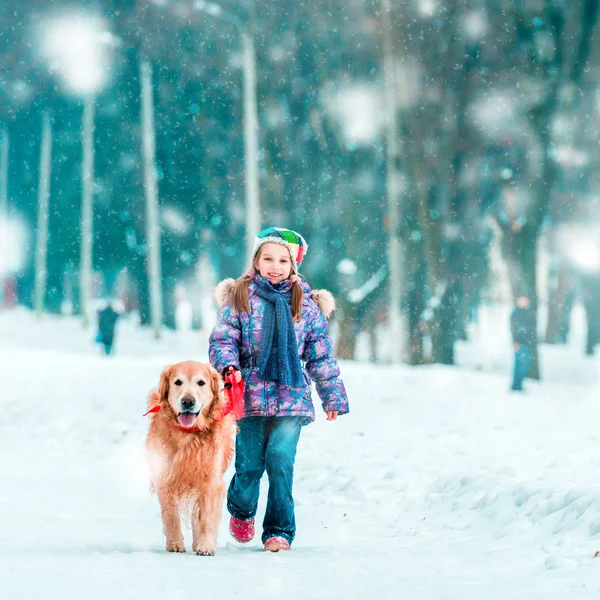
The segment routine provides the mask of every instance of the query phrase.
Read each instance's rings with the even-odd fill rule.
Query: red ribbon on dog
[[[233,411],[235,419],[238,420],[242,418],[244,414],[244,387],[245,389],[243,378],[238,383],[235,376],[236,370],[232,367],[230,367],[225,377],[225,384],[224,386],[228,400],[228,403],[224,413],[223,412],[223,417]]]
[[[145,412],[143,416],[146,416],[151,413],[156,413],[160,411],[162,406],[158,405]]]

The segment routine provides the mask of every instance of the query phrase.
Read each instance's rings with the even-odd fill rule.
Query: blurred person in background
[[[107,356],[111,354],[114,341],[116,324],[119,317],[119,313],[113,309],[112,301],[108,301],[106,306],[102,309],[98,311],[98,333],[96,339],[96,341],[104,346],[105,355]]]
[[[530,306],[530,298],[526,295],[519,295],[516,300],[516,304],[510,316],[510,323],[514,354],[514,363],[513,380],[511,388],[514,391],[523,391],[523,381],[530,373],[537,334],[537,326],[534,314]]]

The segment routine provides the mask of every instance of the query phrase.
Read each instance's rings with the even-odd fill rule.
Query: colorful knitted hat
[[[281,244],[289,249],[292,259],[297,268],[299,268],[305,256],[308,246],[304,238],[298,233],[288,229],[275,227],[270,227],[259,232],[254,242],[252,256],[253,260],[259,249],[263,244],[268,242]]]

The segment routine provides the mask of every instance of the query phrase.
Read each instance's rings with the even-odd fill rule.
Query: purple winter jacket
[[[245,416],[305,416],[304,425],[311,422],[316,418],[311,396],[311,380],[315,381],[317,392],[322,402],[324,411],[332,410],[344,414],[349,413],[348,401],[343,381],[339,378],[340,370],[333,353],[332,343],[327,333],[328,327],[327,318],[335,306],[334,298],[327,290],[311,291],[306,282],[301,283],[304,293],[301,319],[294,323],[299,356],[304,364],[303,369],[305,385],[297,388],[281,385],[275,382],[259,379],[257,363],[262,334],[262,325],[265,309],[265,300],[255,294],[256,284],[252,281],[249,287],[249,301],[250,313],[236,313],[232,307],[233,279],[226,279],[217,286],[215,295],[220,306],[217,322],[209,340],[209,356],[211,364],[221,373],[230,366],[240,369],[245,383]]]

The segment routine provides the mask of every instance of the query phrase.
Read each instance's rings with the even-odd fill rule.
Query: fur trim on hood
[[[329,318],[332,312],[336,310],[336,302],[332,293],[325,289],[318,290],[312,290],[311,296],[312,300],[316,303],[326,318]]]
[[[336,308],[336,303],[334,297],[327,289],[311,290],[311,299],[315,302],[326,318],[329,318],[331,314]],[[233,290],[235,280],[231,278],[227,278],[219,283],[216,287],[214,295],[219,308],[228,302],[232,302]]]
[[[216,287],[214,292],[214,296],[218,306],[220,308],[225,304],[232,301],[233,295],[233,287],[236,281],[232,278],[227,278],[220,282]]]

